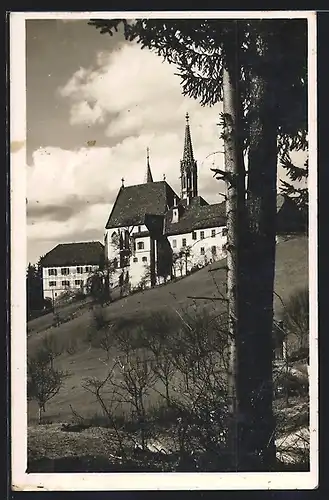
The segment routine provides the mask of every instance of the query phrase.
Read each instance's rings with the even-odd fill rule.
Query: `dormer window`
[[[178,222],[179,218],[179,210],[177,206],[173,208],[172,224],[173,223],[174,223]]]

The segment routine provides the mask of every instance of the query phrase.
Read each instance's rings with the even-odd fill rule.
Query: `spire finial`
[[[164,182],[166,179],[166,174],[164,172],[163,177]]]
[[[148,146],[146,150],[147,154],[147,164],[146,179],[146,183],[153,182],[153,177],[151,171],[149,160],[149,153],[150,151]]]
[[[189,121],[189,115],[190,114],[186,113],[185,118],[186,118],[185,135],[184,146],[183,159],[186,163],[190,163],[194,162],[194,158],[193,151]]]
[[[124,180],[123,176],[121,180],[122,184],[122,187],[124,187]]]

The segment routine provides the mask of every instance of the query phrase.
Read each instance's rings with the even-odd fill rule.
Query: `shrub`
[[[289,362],[304,361],[309,362],[309,348],[307,347],[300,347],[300,348],[296,350],[289,354],[288,359]]]
[[[283,310],[281,319],[283,323],[283,327],[287,334],[293,335],[297,340],[298,349],[307,347],[309,336],[309,294],[308,287],[305,287],[298,290],[290,297]]]
[[[303,396],[307,396],[309,387],[308,377],[301,374],[298,375],[290,371],[281,373],[276,377],[275,384],[275,396],[280,397],[287,396],[285,397]]]
[[[108,321],[106,318],[104,310],[100,307],[93,307],[92,312],[93,324],[94,328],[98,331],[102,329],[108,325]]]

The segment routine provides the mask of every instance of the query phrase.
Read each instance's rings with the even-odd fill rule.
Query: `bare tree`
[[[135,352],[130,352],[128,355],[118,358],[119,375],[117,380],[113,382],[119,397],[123,397],[123,401],[130,403],[133,410],[132,413],[136,417],[140,430],[141,446],[143,450],[147,449],[148,434],[147,429],[147,416],[146,399],[154,385],[157,378],[153,370],[150,362],[146,357]]]
[[[28,361],[27,388],[27,393],[28,399],[37,401],[39,409],[39,425],[42,421],[42,415],[46,410],[46,403],[58,394],[58,393],[63,386],[65,380],[68,376],[68,373],[60,370],[54,369],[48,360],[40,355]]]
[[[54,365],[54,360],[58,357],[63,353],[63,346],[59,342],[55,334],[49,334],[44,337],[41,343],[40,347],[37,353],[38,358],[41,360],[42,358],[46,360],[47,359],[49,360],[52,370]]]
[[[82,387],[86,390],[91,393],[95,396],[97,401],[100,405],[104,414],[108,419],[110,424],[114,430],[118,441],[119,450],[125,457],[125,452],[124,441],[119,429],[116,423],[115,413],[116,409],[115,404],[117,402],[114,398],[113,391],[110,401],[105,401],[102,390],[109,385],[113,388],[113,381],[116,375],[117,362],[114,362],[106,377],[103,379],[99,379],[95,377],[90,378],[86,378],[83,380]]]

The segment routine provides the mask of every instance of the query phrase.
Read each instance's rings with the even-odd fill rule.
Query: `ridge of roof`
[[[165,180],[148,183],[144,183],[120,188],[116,199],[106,224],[106,229],[135,225],[144,223],[145,214],[161,215],[165,216],[166,211],[175,203],[173,201],[175,196],[179,198],[169,184]]]
[[[104,255],[104,245],[99,241],[88,241],[86,242],[81,242],[61,243],[57,245],[43,256],[41,260],[41,265],[44,267],[57,267],[75,265],[94,264],[99,265]]]

